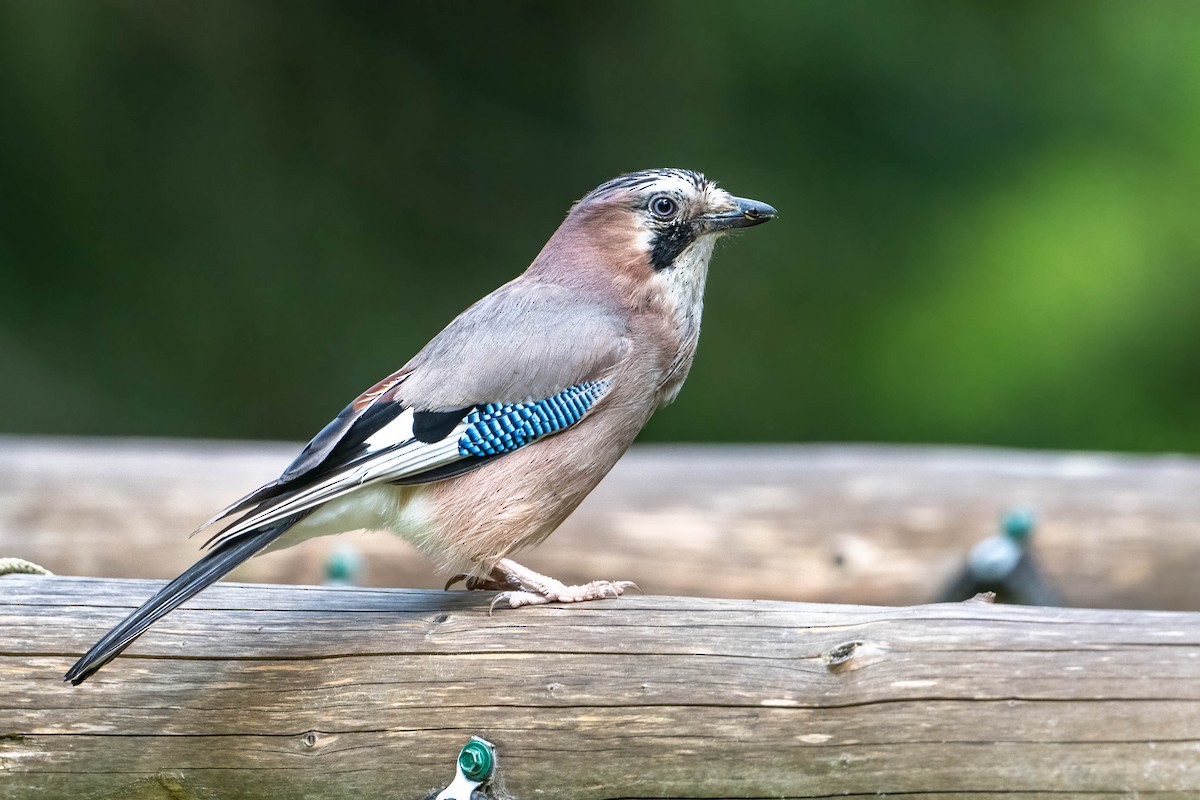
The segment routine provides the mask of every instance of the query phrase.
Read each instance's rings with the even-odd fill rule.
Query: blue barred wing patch
[[[489,404],[475,408],[463,419],[467,426],[459,439],[459,453],[462,457],[495,455],[511,452],[543,436],[560,431],[578,422],[584,415],[609,389],[610,381],[598,380],[574,385],[548,398],[527,403]]]

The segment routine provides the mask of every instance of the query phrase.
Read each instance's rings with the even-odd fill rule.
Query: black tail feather
[[[98,641],[64,676],[64,680],[78,686],[118,655],[156,621],[210,585],[226,575],[239,565],[263,549],[298,522],[308,512],[301,512],[224,543],[205,555],[195,564],[163,588]]]

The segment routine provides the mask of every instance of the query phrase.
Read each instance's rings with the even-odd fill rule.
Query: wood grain
[[[530,566],[573,583],[598,578],[632,579],[652,593],[883,604],[930,602],[959,569],[970,546],[995,531],[1001,513],[1011,506],[1029,506],[1040,515],[1034,550],[1043,571],[1069,606],[1200,610],[1200,460],[1171,456],[1143,457],[960,448],[838,446],[697,446],[635,447],[556,534],[526,558]],[[198,542],[186,536],[198,523],[239,495],[274,477],[300,448],[289,444],[0,437],[0,556],[23,556],[60,574],[171,578],[196,559]],[[240,580],[319,584],[331,549],[350,545],[366,557],[365,585],[434,588],[442,583],[423,558],[401,541],[385,534],[349,534],[257,558],[236,574]]]
[[[169,616],[88,683],[73,689],[60,677],[76,656],[159,585],[148,581],[13,576],[0,577],[0,798],[418,798],[449,781],[457,749],[474,733],[498,744],[504,788],[511,798],[805,798],[877,795],[978,798],[1084,797],[1195,797],[1200,786],[1200,613],[1017,608],[978,603],[889,608],[646,596],[575,606],[487,612],[487,593],[264,586],[219,584]]]

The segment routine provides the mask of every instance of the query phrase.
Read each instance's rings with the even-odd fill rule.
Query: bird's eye
[[[667,196],[660,195],[652,199],[650,203],[650,209],[655,216],[664,219],[668,219],[676,215],[678,211],[678,205],[675,200]]]

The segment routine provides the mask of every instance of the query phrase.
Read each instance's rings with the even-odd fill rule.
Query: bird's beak
[[[769,221],[777,217],[777,210],[769,205],[750,199],[733,197],[734,209],[726,212],[702,216],[700,220],[705,232],[713,232],[753,226]]]

